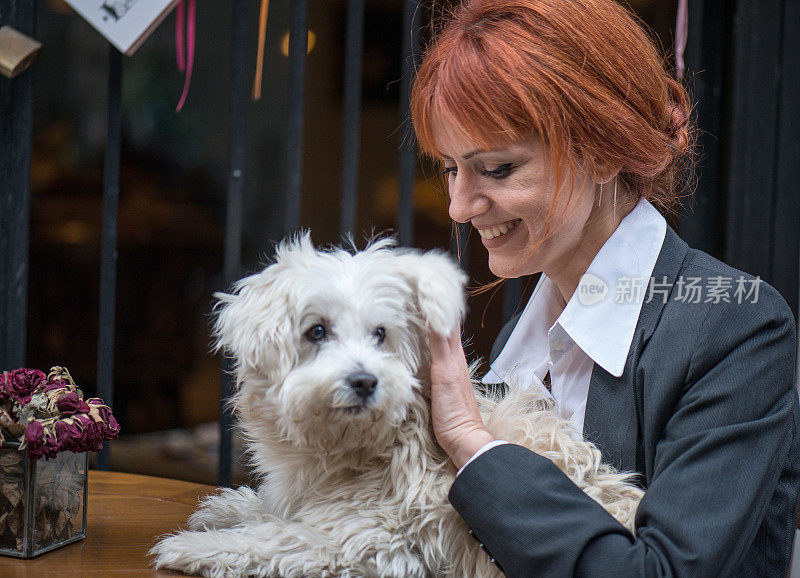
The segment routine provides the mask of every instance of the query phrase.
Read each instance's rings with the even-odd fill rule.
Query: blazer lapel
[[[642,408],[642,392],[635,389],[633,376],[642,350],[652,335],[668,298],[658,293],[653,294],[647,293],[635,331],[623,374],[618,378],[612,375],[595,363],[591,378],[584,421],[584,437],[598,446],[605,461],[624,471],[644,471],[641,430]],[[688,250],[687,244],[679,238],[672,228],[667,226],[666,236],[653,270],[653,278],[657,284],[666,283],[669,288],[673,287]]]

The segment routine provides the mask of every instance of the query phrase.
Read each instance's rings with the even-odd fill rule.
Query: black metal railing
[[[98,340],[97,385],[98,395],[108,404],[113,406],[114,386],[114,345],[115,311],[116,307],[118,212],[120,185],[120,163],[122,120],[122,54],[112,46],[109,46],[107,131],[105,149],[103,192],[102,238],[101,247],[99,333]],[[98,469],[110,469],[110,446],[106,443],[98,458]]]
[[[343,103],[342,179],[341,194],[340,230],[343,235],[354,231],[356,226],[358,199],[359,151],[361,139],[362,52],[364,39],[364,0],[348,0],[346,22]]]
[[[33,69],[28,69],[12,80],[0,75],[0,370],[24,365],[27,331],[26,318],[27,306],[30,205],[30,186],[31,144],[33,121]],[[0,26],[9,25],[29,36],[35,36],[36,11],[34,1],[12,2],[0,0]]]
[[[231,45],[231,83],[229,113],[229,164],[225,227],[224,272],[224,284],[229,287],[239,276],[242,264],[242,234],[244,223],[245,153],[246,104],[248,96],[246,71],[247,57],[248,0],[234,0]],[[230,360],[224,356],[220,385],[218,476],[218,485],[229,486],[231,481],[232,461],[232,437],[233,417],[227,403],[233,393],[232,370]]]

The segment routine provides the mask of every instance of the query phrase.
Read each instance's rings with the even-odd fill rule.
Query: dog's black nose
[[[376,377],[369,373],[364,372],[355,374],[348,377],[348,383],[358,396],[365,400],[372,395],[377,385],[378,381]]]

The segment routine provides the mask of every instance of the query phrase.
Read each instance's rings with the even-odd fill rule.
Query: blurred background
[[[229,121],[232,10],[229,2],[198,2],[195,66],[184,110],[175,112],[185,77],[175,67],[175,17],[171,14],[133,56],[124,58],[113,409],[124,434],[111,445],[111,469],[216,483],[221,359],[209,353],[209,325],[213,291],[224,290],[223,259],[229,162]],[[86,393],[93,396],[96,383],[104,146],[106,141],[108,43],[62,0],[37,1],[35,37],[45,45],[34,67],[26,365],[45,369],[57,364],[67,366]],[[747,76],[750,70],[783,56],[788,40],[780,33],[774,51],[766,41],[735,34],[736,26],[773,27],[768,17],[777,17],[780,31],[792,8],[780,8],[777,16],[747,17],[745,2],[692,2],[687,62],[702,133],[695,201],[669,221],[689,243],[777,285],[797,313],[797,200],[781,188],[782,175],[798,169],[780,156],[781,126],[797,126],[797,114],[780,105],[786,90]],[[411,137],[400,106],[404,0],[365,1],[360,150],[356,236],[360,242],[373,231],[395,230],[398,218],[398,151]],[[343,74],[347,2],[343,0],[309,1],[300,223],[319,244],[340,242],[339,201],[342,184]],[[288,41],[290,2],[270,3],[260,101],[246,100],[242,275],[264,264],[284,231],[282,191],[286,181]],[[453,239],[445,189],[434,165],[418,160],[413,185],[413,245],[421,248],[450,247]],[[535,280],[530,278],[506,296],[503,289],[472,297],[465,332],[469,356],[486,358],[500,326],[531,291]],[[736,161],[743,147],[757,145],[748,134],[753,109],[759,111],[774,156],[763,162],[773,181],[756,192],[738,177],[747,167]],[[667,60],[672,64],[677,0],[637,0],[624,4],[644,21]],[[492,281],[480,243],[473,239],[464,254],[473,287]],[[255,70],[259,2],[250,4],[247,74],[250,83]],[[248,479],[242,456],[235,454],[234,484]],[[426,39],[430,9],[423,2],[421,43]]]

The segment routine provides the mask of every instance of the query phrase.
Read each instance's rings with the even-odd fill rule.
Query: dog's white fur
[[[498,576],[502,575],[468,533],[466,525],[446,499],[456,472],[435,440],[430,426],[428,328],[443,336],[457,329],[464,313],[464,274],[444,253],[396,249],[388,239],[376,241],[363,251],[351,253],[341,249],[315,250],[306,234],[279,246],[275,263],[237,283],[234,294],[220,294],[215,330],[218,346],[233,355],[238,389],[233,404],[262,483],[256,492],[248,488],[226,489],[205,499],[189,520],[190,529],[164,538],[152,548],[156,566],[205,576],[356,577]],[[577,436],[540,395],[513,389],[502,401],[477,395],[488,429],[499,438],[521,444],[552,460],[581,488],[633,532],[633,517],[642,493],[625,476],[600,463],[600,451]],[[354,373],[369,373],[378,378],[374,393],[364,401],[347,382]],[[306,332],[317,324],[325,327],[325,337],[316,343]],[[382,343],[378,328],[386,330]]]

